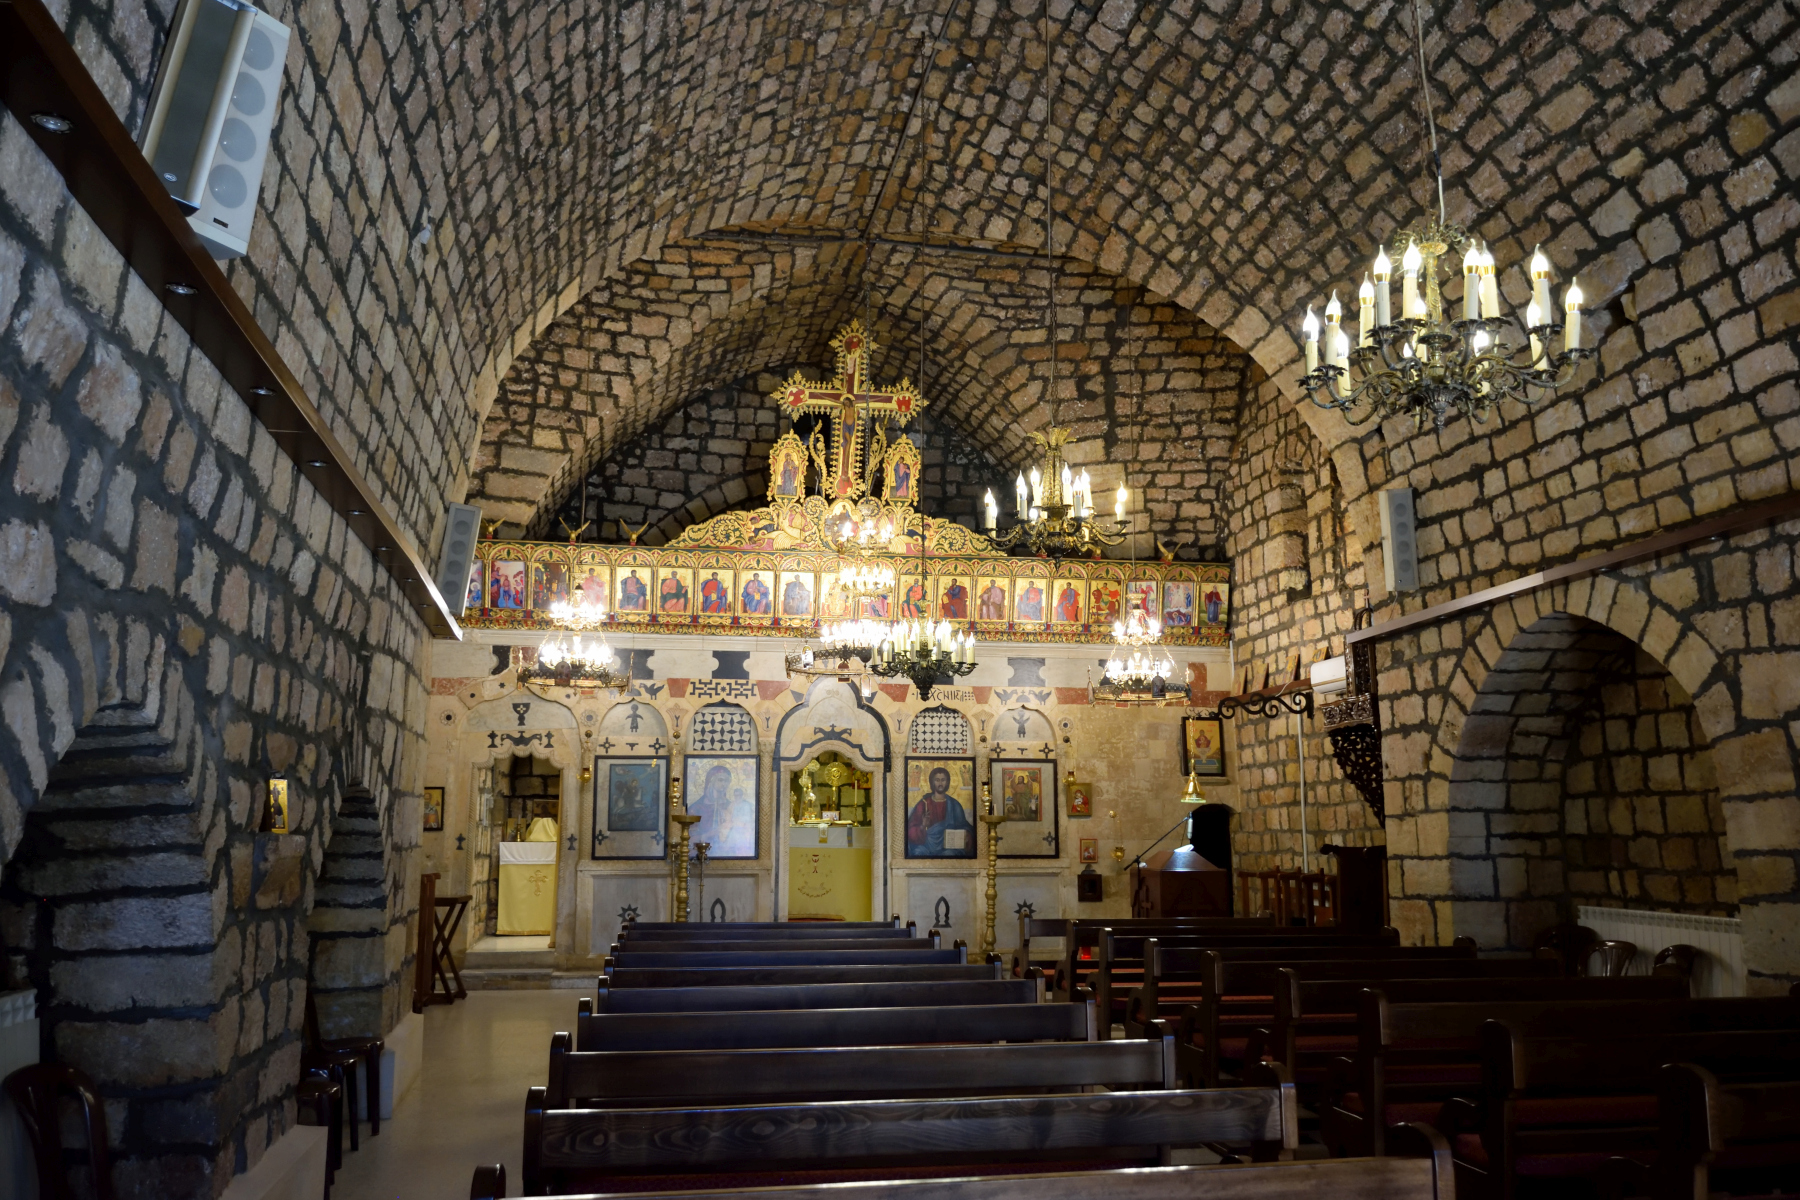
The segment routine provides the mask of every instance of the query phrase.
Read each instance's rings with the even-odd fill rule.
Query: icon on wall
[[[1098,843],[1098,838],[1081,838],[1079,842],[1079,858],[1082,863],[1095,863],[1099,862]]]
[[[422,810],[423,814],[423,831],[428,832],[438,832],[444,829],[444,787],[424,787],[423,792]]]

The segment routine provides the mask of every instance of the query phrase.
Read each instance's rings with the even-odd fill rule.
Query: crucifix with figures
[[[890,389],[877,388],[869,379],[869,359],[876,346],[860,321],[851,321],[829,344],[836,353],[837,377],[827,383],[808,380],[795,371],[776,395],[791,418],[803,412],[827,414],[831,432],[828,445],[823,429],[815,429],[807,446],[829,500],[854,499],[868,490],[883,461],[889,423],[900,426],[927,405],[914,384],[905,379]],[[869,445],[865,470],[865,439]]]

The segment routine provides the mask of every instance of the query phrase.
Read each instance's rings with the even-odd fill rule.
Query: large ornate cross
[[[838,332],[830,345],[836,353],[837,377],[827,383],[808,380],[796,371],[776,394],[791,418],[802,412],[830,413],[834,419],[828,462],[816,449],[814,454],[829,499],[853,499],[868,489],[862,459],[867,424],[874,422],[902,424],[927,405],[914,385],[906,379],[890,390],[876,389],[867,378],[867,363],[875,344],[859,321],[854,320]]]

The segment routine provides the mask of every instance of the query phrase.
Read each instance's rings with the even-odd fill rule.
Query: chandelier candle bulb
[[[1340,372],[1336,382],[1338,394],[1342,397],[1348,397],[1352,389],[1350,377],[1350,341],[1348,335],[1340,328],[1335,329],[1335,340],[1333,362]]]
[[[990,531],[996,530],[997,524],[998,509],[991,487],[984,494],[984,504],[985,528]]]
[[[1547,319],[1549,313],[1553,311],[1550,293],[1550,279],[1551,271],[1549,262],[1542,252],[1540,247],[1536,247],[1530,262],[1530,272],[1532,283],[1532,301],[1541,317]],[[1539,319],[1528,319],[1528,325],[1534,329],[1539,323]]]
[[[1402,319],[1419,319],[1424,317],[1424,306],[1419,287],[1419,276],[1422,263],[1422,257],[1416,241],[1409,243],[1402,260],[1403,308]]]
[[[1464,257],[1463,264],[1464,275],[1463,316],[1465,320],[1477,320],[1480,316],[1481,273],[1482,255],[1472,242]]]
[[[1494,255],[1484,245],[1481,252],[1480,279],[1480,296],[1481,316],[1485,319],[1497,319],[1500,315],[1500,308]]]
[[[1114,513],[1116,521],[1123,523],[1128,497],[1126,486],[1122,482],[1116,491]]]
[[[1538,367],[1543,357],[1543,345],[1536,332],[1542,322],[1542,311],[1535,298],[1526,306],[1526,324],[1529,332],[1530,362],[1534,369]]]
[[[1371,347],[1373,342],[1375,291],[1368,275],[1366,275],[1358,291],[1359,309],[1359,347]]]
[[[1577,282],[1573,278],[1566,294],[1565,307],[1564,340],[1564,351],[1570,351],[1579,348],[1581,318],[1580,307],[1583,297]]]
[[[1016,479],[1017,517],[1022,520],[1027,516],[1027,487],[1024,475],[1021,471]]]
[[[1034,466],[1031,470],[1029,478],[1031,491],[1032,505],[1034,509],[1043,507],[1043,478],[1038,468]]]
[[[1303,330],[1306,373],[1311,374],[1317,370],[1319,361],[1319,342],[1320,326],[1317,318],[1309,305],[1303,323]]]
[[[1391,324],[1391,286],[1392,264],[1385,252],[1385,247],[1380,247],[1372,268],[1374,287],[1375,325],[1384,326]]]

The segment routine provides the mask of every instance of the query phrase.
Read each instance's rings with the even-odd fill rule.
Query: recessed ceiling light
[[[347,511],[349,516],[360,516],[365,515],[365,510],[357,509],[352,509]]]
[[[272,389],[262,386],[256,386],[249,389],[251,394],[259,396],[272,396],[274,393]]]
[[[48,131],[56,133],[66,133],[72,131],[73,123],[67,119],[51,113],[36,113],[31,115],[30,120],[35,124]]]
[[[306,461],[306,465],[310,468],[322,468],[326,466],[325,461],[316,459]]]
[[[165,290],[179,296],[192,296],[197,294],[197,289],[191,285],[175,282],[165,283]]]

